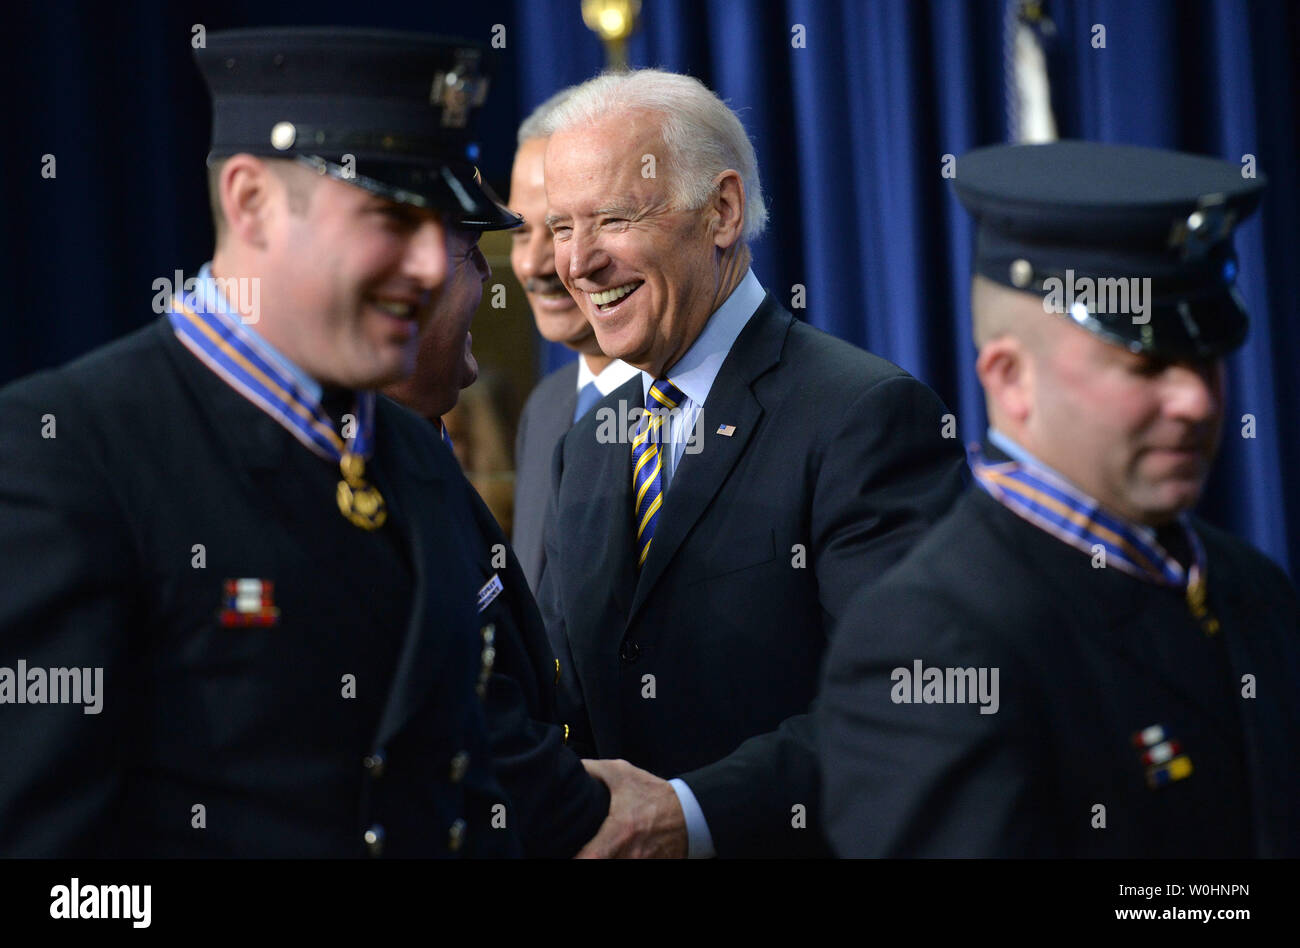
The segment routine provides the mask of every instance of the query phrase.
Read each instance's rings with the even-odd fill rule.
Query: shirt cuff
[[[688,859],[711,858],[715,856],[713,841],[704,815],[693,792],[682,779],[673,779],[668,782],[677,796],[684,815],[688,837]]]

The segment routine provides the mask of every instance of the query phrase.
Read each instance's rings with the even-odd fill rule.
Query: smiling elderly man
[[[1224,411],[1224,359],[1245,337],[1248,322],[1236,289],[1232,229],[1258,205],[1263,180],[1244,179],[1235,163],[1158,150],[1082,142],[984,148],[959,159],[955,190],[979,223],[972,307],[978,374],[989,406],[989,442],[971,455],[976,485],[888,577],[845,609],[828,659],[820,726],[828,836],[844,856],[1033,857],[1231,857],[1300,855],[1300,614],[1286,575],[1253,548],[1187,514],[1201,492],[1219,441]],[[1149,280],[1141,311],[1114,311],[1096,291],[1104,280]],[[992,680],[995,692],[987,706],[947,683],[971,675]],[[1079,282],[1080,297],[1066,310],[1058,293],[1063,278]],[[926,682],[906,681],[913,665],[924,665]]]
[[[945,408],[932,391],[893,365],[795,321],[751,273],[749,243],[760,235],[767,219],[753,149],[739,120],[716,96],[691,77],[647,70],[601,76],[575,89],[548,117],[545,178],[556,271],[594,328],[601,350],[642,370],[571,429],[557,451],[540,599],[558,657],[573,744],[590,755],[625,759],[588,762],[612,790],[610,817],[581,855],[813,855],[827,852],[816,819],[818,784],[810,715],[829,626],[855,590],[879,577],[942,514],[959,489],[960,452],[942,433]],[[635,438],[607,437],[620,404],[677,411],[668,422],[641,416]]]

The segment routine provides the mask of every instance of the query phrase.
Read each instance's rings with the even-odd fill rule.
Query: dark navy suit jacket
[[[578,369],[576,361],[549,374],[541,380],[528,397],[520,417],[515,446],[516,472],[512,544],[532,590],[538,590],[544,557],[543,542],[543,526],[551,492],[551,466],[556,445],[572,425],[577,398],[576,386]]]
[[[768,295],[734,343],[703,406],[703,450],[684,455],[665,495],[649,557],[638,574],[633,551],[631,447],[628,443],[608,443],[608,419],[622,401],[638,407],[643,400],[640,376],[614,391],[570,430],[557,450],[540,604],[563,669],[561,716],[573,726],[577,746],[593,756],[623,758],[664,778],[683,777],[700,804],[719,856],[827,854],[818,825],[819,785],[810,711],[816,698],[820,665],[834,620],[857,590],[879,578],[950,505],[962,485],[962,454],[955,440],[943,438],[945,407],[929,388],[885,361],[797,321]]]

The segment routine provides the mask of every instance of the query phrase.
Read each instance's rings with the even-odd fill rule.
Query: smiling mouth
[[[557,293],[551,292],[534,292],[535,301],[547,310],[557,310],[575,308],[576,304],[568,292],[563,289]]]
[[[413,321],[417,318],[418,308],[417,303],[392,300],[371,299],[369,303],[379,310],[394,318],[405,321]]]
[[[588,293],[589,298],[600,312],[606,312],[613,309],[625,298],[636,291],[645,281],[635,281],[630,283],[602,291]]]

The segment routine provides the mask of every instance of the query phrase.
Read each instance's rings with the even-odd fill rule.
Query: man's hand
[[[585,845],[575,858],[685,858],[689,849],[685,820],[677,795],[669,783],[622,760],[598,760],[584,759],[582,763],[589,773],[606,784],[610,792],[609,814],[594,838]]]

